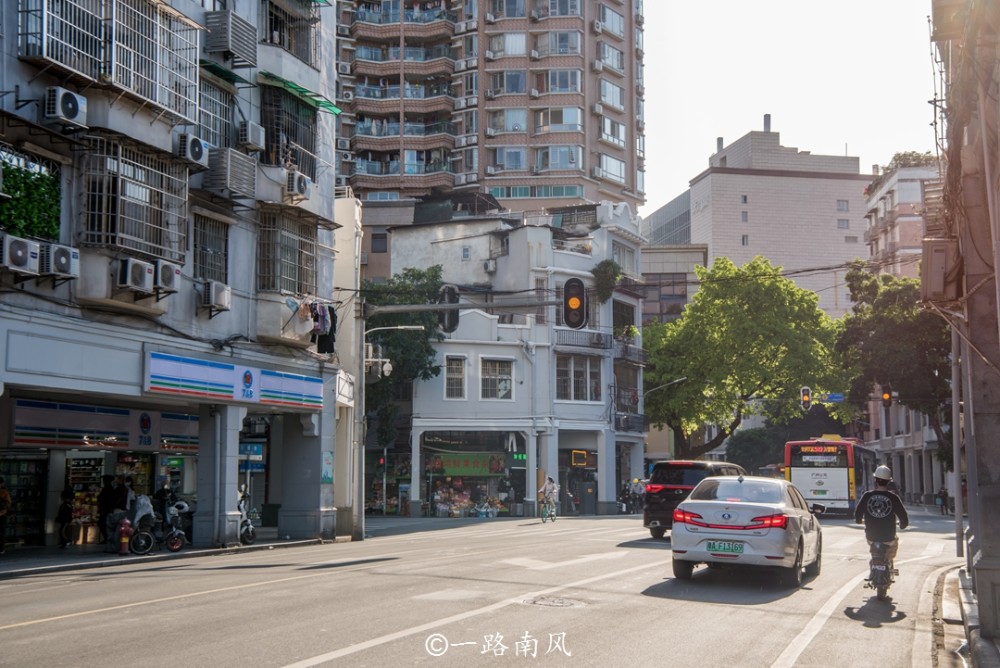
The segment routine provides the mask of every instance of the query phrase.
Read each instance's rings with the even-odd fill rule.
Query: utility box
[[[958,300],[961,277],[961,258],[959,252],[958,241],[954,239],[924,239],[923,244],[921,270],[921,297],[923,301],[932,302],[944,302]]]

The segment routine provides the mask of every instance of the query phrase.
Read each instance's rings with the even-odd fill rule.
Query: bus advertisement
[[[828,512],[853,513],[858,499],[872,484],[873,473],[877,465],[877,457],[874,451],[863,446],[859,440],[832,435],[802,441],[790,441],[785,444],[785,477],[798,487],[808,503],[816,502],[825,505]]]

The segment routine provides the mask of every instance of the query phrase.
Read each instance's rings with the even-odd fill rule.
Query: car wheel
[[[822,537],[817,539],[816,558],[810,565],[806,567],[805,572],[808,577],[813,578],[817,577],[821,573],[822,559]]]
[[[785,580],[788,586],[792,588],[796,588],[801,587],[803,580],[803,570],[802,566],[803,558],[803,548],[801,540],[797,547],[793,565],[786,570],[785,574]]]
[[[655,528],[650,528],[650,533],[653,539],[662,539],[665,534],[665,528],[661,527],[657,527]]]
[[[673,573],[676,579],[691,579],[694,565],[693,562],[676,559],[672,559]]]

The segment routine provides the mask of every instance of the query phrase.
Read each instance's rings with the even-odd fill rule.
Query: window
[[[555,16],[581,16],[581,0],[545,0],[550,15]]]
[[[539,185],[535,186],[521,185],[519,186],[491,186],[489,191],[492,196],[498,199],[524,199],[575,198],[582,198],[585,192],[582,185]]]
[[[199,137],[213,146],[222,148],[232,146],[232,140],[234,133],[233,121],[235,96],[231,91],[204,76],[200,83]]]
[[[450,399],[465,399],[465,358],[460,356],[447,356],[445,367],[445,398]]]
[[[526,85],[527,75],[525,71],[519,70],[510,70],[508,71],[496,72],[492,74],[492,89],[505,93],[527,93]]]
[[[622,160],[603,154],[600,157],[600,163],[599,167],[604,178],[622,183],[625,183],[625,164]]]
[[[618,109],[624,109],[624,88],[601,78],[600,85],[600,96],[601,102],[613,106]]]
[[[535,278],[535,295],[537,300],[541,301],[546,299],[547,295],[547,282],[545,278]],[[543,306],[538,306],[536,309],[536,324],[546,324],[547,320],[547,307]]]
[[[481,363],[481,398],[486,399],[512,400],[513,381],[512,376],[513,362],[509,360],[484,359]]]
[[[258,290],[286,292],[299,295],[316,293],[316,281],[317,228],[315,223],[301,219],[287,208],[279,207],[267,207],[261,209],[259,216],[258,253]]]
[[[745,247],[749,245],[749,235],[744,234],[741,238],[741,245]]]
[[[526,16],[526,0],[492,0],[491,6],[493,14],[500,16],[511,18],[521,17],[522,18]]]
[[[636,253],[635,249],[623,245],[617,242],[612,242],[612,258],[619,266],[626,275],[634,275],[638,274],[636,262]]]
[[[526,158],[527,152],[525,148],[521,147],[499,147],[493,150],[494,156],[494,160],[493,165],[501,169],[508,170],[527,170],[527,162]]]
[[[535,165],[540,169],[576,169],[581,163],[582,148],[578,146],[572,146],[561,145],[557,146],[548,146],[537,149],[536,154],[536,161]]]
[[[741,211],[741,222],[746,223],[748,222],[748,212],[746,211]]]
[[[93,132],[89,139],[89,147],[85,154],[84,176],[86,187],[84,214],[86,225],[83,242],[131,251],[154,258],[160,258],[183,264],[187,247],[187,233],[188,169],[168,157],[143,150],[136,144]]]
[[[316,144],[317,110],[298,98],[278,87],[263,85],[259,88],[261,96],[261,121],[266,130],[267,150],[260,159],[263,164],[287,167],[294,167],[315,181],[316,173]]]
[[[489,127],[501,132],[519,132],[527,129],[527,109],[522,109],[510,108],[490,113]]]
[[[204,280],[213,280],[223,283],[228,283],[228,242],[229,224],[215,218],[195,213],[194,218],[194,259],[193,273],[194,277]]]
[[[687,301],[687,275],[683,273],[666,273],[662,274],[644,274],[645,282],[643,288],[644,292],[643,303],[643,323],[656,322],[667,322],[679,318]]]
[[[580,355],[556,355],[556,396],[557,400],[580,401],[601,401],[601,357]]]
[[[301,2],[279,2],[266,1],[266,24],[264,28],[264,40],[283,49],[310,66],[319,66],[319,41],[320,15],[318,11],[318,4]]]
[[[471,247],[467,246],[462,246],[462,262],[466,262],[471,260]]]
[[[599,58],[602,63],[622,73],[625,68],[625,60],[623,51],[606,42],[600,42],[598,50]]]
[[[583,127],[582,123],[583,113],[582,109],[578,107],[558,107],[534,111],[535,127],[535,133],[550,132],[581,131]]]
[[[573,55],[581,53],[581,34],[577,31],[570,31],[562,32],[555,31],[538,35],[535,40],[536,49],[540,56],[555,55]]]
[[[601,5],[600,10],[600,19],[603,25],[603,29],[619,37],[624,37],[625,33],[625,23],[624,16],[606,6]]]
[[[497,56],[523,56],[527,54],[526,49],[526,35],[523,33],[515,33],[511,32],[494,35],[489,38],[489,44],[488,49],[493,52]]]
[[[837,200],[837,212],[849,212],[849,200]]]
[[[748,196],[744,194],[740,196],[740,203],[743,204],[747,204],[748,202]]]
[[[612,143],[618,146],[624,146],[626,139],[626,129],[625,125],[608,117],[602,117],[601,130],[601,139]]]
[[[380,233],[373,233],[371,236],[371,248],[370,252],[375,253],[388,253],[387,244],[387,233],[382,232]]]
[[[537,74],[534,79],[535,82],[534,87],[542,91],[553,93],[565,93],[580,92],[581,71],[575,70],[551,70]]]
[[[858,243],[859,240],[857,236],[851,236],[849,235],[844,238],[845,243],[848,243],[853,244]]]
[[[850,223],[849,219],[837,219],[837,229],[850,229]]]

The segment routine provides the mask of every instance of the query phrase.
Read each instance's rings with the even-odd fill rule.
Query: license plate
[[[878,571],[883,571],[887,570],[887,566],[882,564],[873,564],[872,569]]]
[[[707,546],[708,552],[723,553],[742,554],[744,551],[744,544],[740,542],[726,541],[708,541]]]
[[[827,494],[827,490],[810,490],[814,496],[824,496]]]

